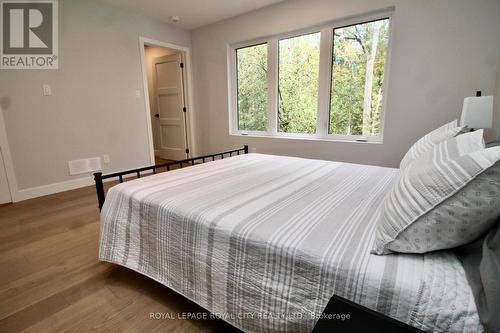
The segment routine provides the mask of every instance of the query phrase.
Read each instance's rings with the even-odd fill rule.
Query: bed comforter
[[[333,294],[340,296],[426,331],[439,332],[482,332],[472,293],[461,264],[452,252],[442,251],[423,255],[397,254],[379,256],[370,254],[380,203],[399,173],[398,169],[315,160],[257,154],[247,154],[134,180],[112,187],[109,191],[101,214],[100,259],[130,268],[164,284],[246,332],[310,332]]]

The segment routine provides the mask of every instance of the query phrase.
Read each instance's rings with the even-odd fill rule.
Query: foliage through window
[[[320,32],[316,33],[279,40],[279,61],[278,68],[279,72],[278,91],[278,128],[280,132],[293,133],[315,133],[316,129],[318,89],[319,59]]]
[[[380,135],[380,128],[381,104],[383,96],[384,68],[387,56],[389,18],[372,22],[365,23],[334,29],[332,81],[329,132],[331,134],[374,136]]]
[[[265,131],[267,122],[267,43],[258,45],[241,48],[236,50],[237,66],[237,91],[238,113],[238,130],[261,131]]]
[[[260,44],[235,48],[233,73],[235,80],[231,82],[234,105],[232,106],[234,122],[230,128],[238,134],[249,132],[258,132],[263,135],[276,136],[303,136],[329,139],[343,139],[350,140],[366,137],[368,141],[381,141],[386,74],[385,69],[389,52],[390,18],[391,13],[385,15],[371,16],[348,25],[329,26],[291,37],[276,37],[262,40]]]

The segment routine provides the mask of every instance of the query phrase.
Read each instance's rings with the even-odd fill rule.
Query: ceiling
[[[184,29],[190,30],[261,8],[280,2],[285,0],[142,0],[102,0],[115,6],[140,11],[149,16],[177,26]],[[181,20],[177,23],[173,23],[171,17],[178,16]]]

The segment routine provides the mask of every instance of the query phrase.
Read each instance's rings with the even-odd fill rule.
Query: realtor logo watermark
[[[1,59],[0,66],[1,69],[58,69],[58,4],[57,0],[24,1],[4,0],[0,2],[1,33],[0,54]]]

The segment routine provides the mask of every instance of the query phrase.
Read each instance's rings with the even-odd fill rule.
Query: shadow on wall
[[[0,99],[0,109],[3,110],[8,110],[10,107],[12,102],[10,98],[11,97],[5,96],[1,96]]]

